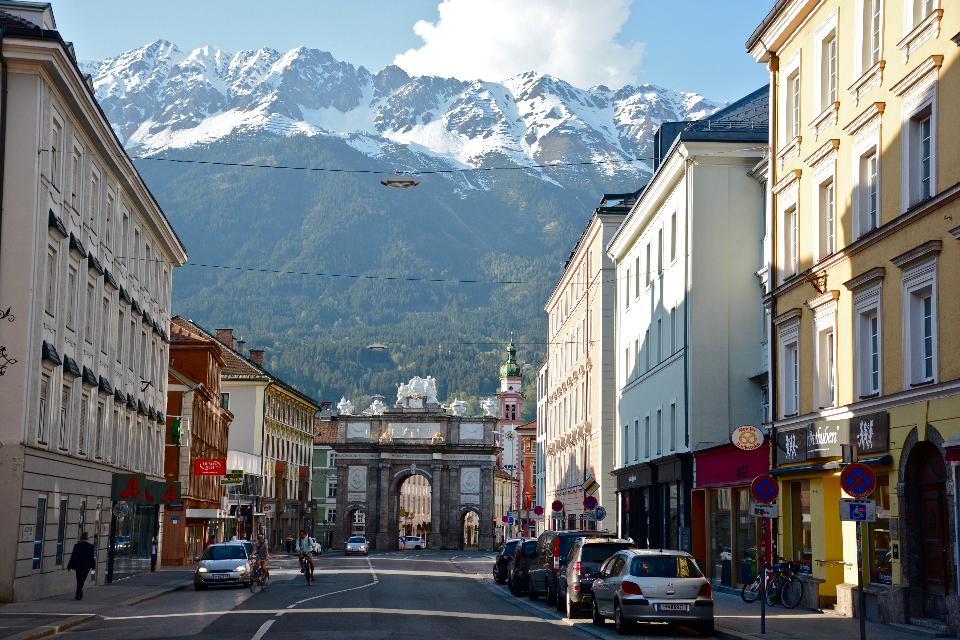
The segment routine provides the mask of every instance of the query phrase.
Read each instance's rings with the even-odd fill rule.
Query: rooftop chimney
[[[229,348],[233,350],[236,346],[232,328],[220,328],[216,329],[216,338]]]
[[[258,365],[258,366],[263,367],[264,363],[264,355],[265,351],[262,349],[250,349],[249,354],[249,359]]]
[[[246,341],[241,338],[236,340],[236,351],[242,355],[244,352]]]

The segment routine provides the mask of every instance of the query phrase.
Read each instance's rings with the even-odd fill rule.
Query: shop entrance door
[[[911,590],[913,594],[912,606],[921,610],[924,617],[945,619],[947,615],[945,597],[949,590],[950,545],[946,509],[946,465],[937,447],[928,442],[918,442],[911,451],[905,473],[910,531],[917,544],[908,558],[916,564],[910,575]]]
[[[944,596],[947,592],[947,538],[945,530],[945,520],[944,507],[946,499],[943,484],[925,484],[920,487],[920,505],[923,521],[922,565],[924,572],[924,591],[927,596]]]

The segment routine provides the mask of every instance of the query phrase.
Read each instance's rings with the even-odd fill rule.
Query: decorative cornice
[[[892,86],[890,90],[896,95],[901,97],[910,89],[930,73],[940,68],[944,59],[943,55],[935,54],[930,56],[912,70],[899,81]]]
[[[107,379],[100,375],[98,382],[99,392],[109,396],[114,394],[114,390]]]
[[[932,37],[938,37],[940,32],[940,27],[943,13],[943,9],[937,9],[925,18],[908,33],[901,41],[897,43],[897,47],[903,51],[904,57],[904,62],[908,61],[911,54],[918,49],[921,45]]]
[[[832,124],[837,124],[839,112],[839,101],[831,102],[820,114],[819,113],[809,125],[815,131],[815,137],[818,137],[826,128]]]
[[[891,259],[892,263],[899,268],[903,269],[921,260],[938,255],[942,248],[942,242],[939,240],[931,240],[919,246]]]
[[[808,157],[804,161],[808,166],[813,167],[819,164],[826,159],[832,154],[835,155],[840,145],[840,139],[829,139]]]
[[[74,359],[69,356],[63,355],[64,373],[68,374],[75,378],[80,377],[82,373],[79,367]]]
[[[59,366],[62,364],[62,360],[54,345],[43,340],[41,350],[41,359],[48,362],[55,366]]]
[[[802,136],[799,135],[795,137],[780,150],[777,154],[777,158],[780,163],[781,169],[785,163],[794,157],[799,157],[799,151],[802,140]]]
[[[71,253],[76,253],[80,259],[85,258],[89,255],[87,253],[80,240],[71,232],[69,235],[69,249]]]
[[[848,290],[853,291],[875,282],[881,280],[885,277],[885,267],[879,266],[871,269],[843,283]]]
[[[802,169],[795,169],[788,172],[774,185],[772,189],[775,194],[777,194],[783,191],[793,183],[799,181],[802,173]]]
[[[99,261],[93,254],[89,254],[87,259],[88,263],[88,270],[96,273],[101,276],[104,275],[104,269]]]
[[[853,94],[855,102],[858,105],[860,100],[867,91],[882,84],[883,73],[885,66],[885,60],[879,60],[862,74],[855,82],[848,87],[848,91]]]
[[[56,232],[60,237],[62,239],[67,237],[68,233],[62,221],[54,212],[51,207],[48,214],[48,228]]]
[[[840,294],[839,290],[829,290],[820,295],[807,301],[806,304],[809,309],[815,310],[828,304],[834,302],[838,299]]]
[[[98,387],[98,379],[91,369],[85,366],[83,366],[81,376],[83,386]]]
[[[878,101],[870,104],[864,111],[859,114],[852,120],[848,124],[843,127],[844,132],[849,135],[853,135],[876,118],[880,118],[883,114],[885,110],[885,102]]]
[[[773,321],[775,325],[780,325],[795,321],[799,321],[802,315],[802,309],[798,307],[788,310],[776,316]]]
[[[119,287],[118,284],[112,273],[108,269],[104,269],[104,281],[105,287],[109,287],[116,291]]]
[[[958,226],[950,230],[951,235],[952,234],[954,238],[960,240],[960,226]]]

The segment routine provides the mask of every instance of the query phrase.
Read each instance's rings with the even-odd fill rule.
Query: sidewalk
[[[31,640],[54,634],[86,621],[111,608],[136,605],[176,590],[192,586],[193,567],[160,568],[156,573],[148,573],[124,579],[105,585],[87,585],[84,589],[84,599],[76,601],[71,593],[28,602],[22,602],[0,605],[0,638],[7,640]],[[63,579],[72,586],[74,582],[73,572],[63,571]]]
[[[815,638],[857,639],[859,635],[859,621],[855,618],[849,618],[829,613],[822,613],[801,609],[788,610],[780,606],[766,608],[766,634],[760,634],[760,602],[746,604],[740,597],[724,593],[715,593],[716,608],[715,621],[718,636],[743,640],[756,640],[761,638],[771,640],[802,639]],[[923,636],[901,631],[887,625],[867,621],[866,636],[869,640],[915,640]]]

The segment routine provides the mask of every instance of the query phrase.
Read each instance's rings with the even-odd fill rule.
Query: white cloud
[[[421,46],[397,55],[393,62],[413,75],[434,75],[498,81],[532,69],[555,76],[581,87],[603,84],[615,88],[636,81],[635,70],[641,61],[644,48],[642,43],[620,44],[616,39],[629,15],[630,0],[441,0],[437,22],[421,20],[414,25],[414,32],[424,41]]]

